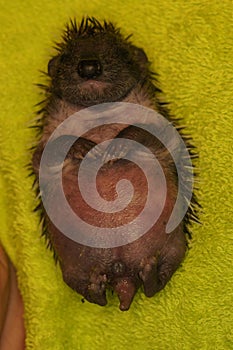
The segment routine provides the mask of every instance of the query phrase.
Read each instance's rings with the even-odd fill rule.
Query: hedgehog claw
[[[117,159],[121,159],[124,158],[127,153],[128,153],[129,149],[128,145],[124,144],[124,143],[119,145],[114,143],[115,144],[110,144],[107,148],[102,158],[104,163],[106,163],[110,161],[112,161],[112,162]]]

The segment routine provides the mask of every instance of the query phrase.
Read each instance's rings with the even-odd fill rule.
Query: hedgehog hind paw
[[[157,260],[154,256],[150,258],[142,259],[141,263],[140,265],[141,269],[139,272],[139,276],[143,283],[144,291],[145,295],[148,297],[152,297],[158,290],[158,279],[157,264]]]

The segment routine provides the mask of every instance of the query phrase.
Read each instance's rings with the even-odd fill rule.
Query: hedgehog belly
[[[48,218],[48,226],[51,242],[59,258],[64,280],[70,287],[82,295],[89,301],[101,305],[106,305],[106,287],[111,287],[118,295],[120,302],[120,310],[128,310],[138,288],[143,285],[145,294],[150,297],[163,288],[184,257],[186,246],[185,236],[183,232],[183,224],[181,223],[176,230],[168,235],[165,231],[166,224],[171,214],[176,199],[176,188],[173,181],[168,181],[166,201],[159,219],[143,236],[128,244],[112,248],[95,248],[82,245],[70,239],[60,232]],[[141,169],[135,164],[126,160],[119,160],[103,166],[98,173],[96,186],[100,196],[107,201],[112,201],[117,198],[116,185],[122,178],[129,180],[134,188],[132,200],[123,210],[115,213],[109,213],[98,211],[92,208],[84,201],[78,186],[77,175],[80,166],[70,167],[63,171],[63,189],[69,204],[75,213],[85,221],[97,228],[102,227],[110,228],[126,225],[125,235],[136,233],[138,229],[144,226],[146,218],[133,227],[134,232],[127,231],[127,225],[140,214],[145,205],[147,196],[147,180]],[[148,209],[148,219],[152,216],[156,208]],[[57,216],[63,218],[58,208]],[[124,192],[117,195],[124,197]],[[157,182],[160,187],[159,176]],[[86,188],[89,186],[87,178]],[[157,204],[160,205],[158,197]],[[154,173],[150,175],[155,177]]]

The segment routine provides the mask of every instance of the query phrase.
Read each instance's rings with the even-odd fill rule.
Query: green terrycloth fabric
[[[232,144],[233,110],[232,96],[233,90],[233,8],[231,0],[176,0],[148,0],[144,2],[135,0],[51,1],[14,0],[9,3],[1,0],[1,52],[0,59],[1,69],[0,162],[1,175],[0,180],[1,199],[0,216],[1,227],[0,238],[17,269],[19,282],[25,305],[25,321],[27,333],[27,349],[72,349],[147,350],[216,349],[233,349],[233,312],[232,224],[233,186]],[[30,155],[27,150],[33,142],[34,132],[27,128],[35,110],[33,105],[41,99],[38,90],[33,84],[42,81],[38,69],[44,70],[51,54],[53,40],[58,40],[64,23],[71,17],[80,18],[84,15],[95,16],[100,19],[106,18],[118,24],[125,34],[134,33],[133,40],[135,44],[144,48],[153,64],[153,69],[160,74],[161,86],[174,116],[182,118],[199,151],[199,163],[200,181],[199,201],[203,207],[202,226],[195,225],[192,230],[193,240],[185,261],[165,289],[151,299],[147,298],[139,290],[129,312],[119,312],[117,297],[108,294],[108,306],[102,307],[86,302],[81,304],[81,297],[63,283],[59,267],[55,265],[50,251],[46,250],[38,225],[38,217],[31,212],[35,204],[31,178],[27,178],[27,169],[23,166],[29,162]]]

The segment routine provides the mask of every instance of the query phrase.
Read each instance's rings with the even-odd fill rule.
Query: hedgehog
[[[135,46],[131,41],[131,35],[125,38],[119,29],[110,22],[105,21],[101,22],[92,17],[85,17],[78,26],[76,20],[72,20],[66,25],[61,42],[56,43],[56,55],[49,60],[47,74],[48,84],[39,86],[44,90],[45,99],[41,102],[35,127],[38,128],[38,141],[33,149],[32,166],[39,203],[35,210],[40,212],[44,235],[48,246],[53,250],[55,259],[60,265],[64,282],[88,301],[103,306],[107,304],[106,289],[110,289],[118,295],[121,311],[128,310],[138,289],[142,288],[147,297],[151,297],[164,288],[185,257],[190,237],[190,225],[193,221],[198,222],[198,203],[193,193],[185,216],[172,232],[167,233],[165,228],[175,203],[178,191],[178,181],[177,170],[173,158],[162,142],[142,127],[128,124],[116,123],[94,127],[73,142],[62,164],[62,177],[63,189],[68,202],[75,213],[94,226],[108,227],[126,224],[141,212],[146,200],[147,185],[139,166],[123,156],[129,151],[120,146],[121,152],[110,144],[104,152],[104,163],[98,173],[97,186],[100,195],[107,200],[113,200],[116,196],[116,184],[123,178],[127,178],[133,184],[135,192],[132,201],[125,210],[115,213],[99,213],[86,204],[77,185],[77,174],[83,160],[90,151],[105,139],[133,140],[143,145],[158,159],[166,179],[167,191],[164,207],[156,223],[141,237],[127,244],[114,247],[95,247],[82,244],[68,237],[55,225],[45,210],[40,194],[39,172],[42,156],[49,139],[57,127],[73,114],[97,105],[120,102],[136,104],[154,110],[165,118],[182,134],[182,129],[170,114],[167,103],[163,102],[161,89],[158,87],[157,76],[151,69],[151,65],[143,49]],[[63,135],[53,141],[56,154],[60,154],[69,135]],[[185,202],[186,180],[190,175],[181,154],[180,161],[184,170],[182,186],[183,198]],[[183,135],[182,138],[186,145],[191,158],[197,158],[191,139]],[[150,159],[148,159],[149,176],[159,183],[159,177],[150,170]],[[56,208],[58,217],[62,215],[62,208]],[[56,188],[56,179],[54,177],[52,186]],[[51,195],[50,202],[53,207],[53,199]],[[156,208],[149,208],[152,213]],[[132,148],[130,152],[138,152]],[[86,185],[88,189],[88,179]]]

